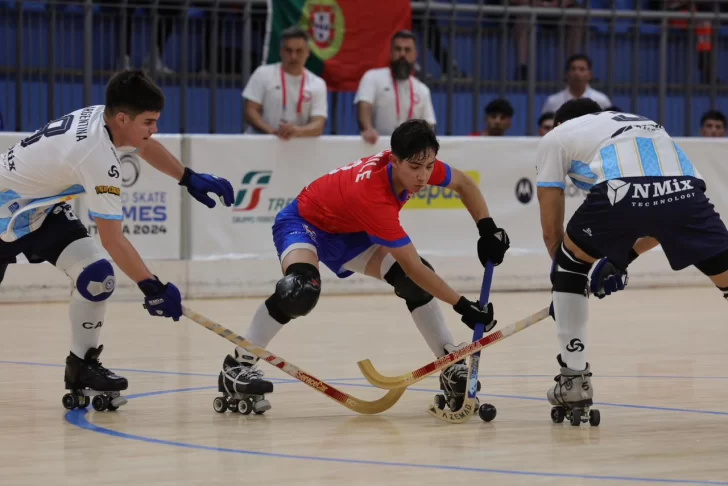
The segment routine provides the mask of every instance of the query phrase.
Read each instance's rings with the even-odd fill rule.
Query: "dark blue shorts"
[[[345,264],[368,249],[374,244],[365,232],[334,234],[326,232],[316,227],[301,217],[298,210],[298,201],[295,200],[277,214],[272,230],[274,242],[279,259],[286,250],[293,245],[310,245],[316,249],[319,260],[323,263],[340,278],[346,278],[354,273],[343,268]]]
[[[594,186],[567,225],[567,233],[574,243],[593,258],[607,257],[619,266],[626,267],[630,250],[638,238],[652,236],[659,241],[673,270],[679,270],[702,262],[728,250],[728,230],[706,195],[704,181],[691,177],[638,177],[611,180]]]

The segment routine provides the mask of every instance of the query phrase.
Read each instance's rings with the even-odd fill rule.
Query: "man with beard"
[[[391,59],[389,67],[372,69],[366,72],[360,82],[354,102],[357,106],[358,120],[362,138],[370,144],[375,144],[380,135],[391,135],[397,126],[409,119],[423,119],[434,126],[436,121],[429,88],[413,76],[415,62],[417,58],[416,39],[412,32],[404,30],[396,33],[391,39]]]

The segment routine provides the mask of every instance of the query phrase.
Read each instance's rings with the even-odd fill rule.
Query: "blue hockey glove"
[[[622,270],[616,266],[606,258],[602,258],[596,265],[591,275],[590,288],[591,293],[600,299],[615,292],[622,290],[627,286],[628,280],[628,274],[626,269]]]
[[[178,288],[171,283],[163,284],[155,275],[154,278],[144,280],[138,283],[139,288],[145,294],[145,304],[142,306],[148,311],[150,315],[157,317],[170,317],[175,321],[179,321],[182,314],[181,297]]]
[[[231,206],[234,201],[234,191],[231,183],[227,180],[213,175],[197,173],[186,166],[182,179],[179,181],[179,185],[187,187],[189,194],[197,200],[209,208],[213,208],[216,204],[214,200],[207,195],[210,191],[218,196],[225,206]]]

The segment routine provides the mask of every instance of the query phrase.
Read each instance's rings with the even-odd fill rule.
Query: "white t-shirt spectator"
[[[294,76],[282,71],[280,63],[258,66],[251,76],[242,94],[243,98],[262,105],[262,117],[267,123],[277,130],[282,120],[299,126],[309,124],[312,118],[318,116],[328,118],[327,85],[323,79],[306,69],[302,75]],[[245,133],[259,133],[253,127],[249,126]]]
[[[568,88],[549,96],[542,109],[541,113],[554,112],[554,113],[565,103],[575,98],[571,93]],[[600,105],[601,109],[605,109],[613,105],[608,96],[601,92],[588,86],[582,98],[586,98],[591,99]]]
[[[368,70],[361,79],[354,101],[355,105],[360,101],[372,103],[373,118],[372,122],[375,130],[381,135],[390,135],[398,125],[410,118],[423,119],[435,126],[436,120],[429,88],[413,76],[406,80],[397,80],[396,87],[389,67]]]

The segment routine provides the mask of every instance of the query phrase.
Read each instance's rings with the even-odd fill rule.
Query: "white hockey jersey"
[[[14,241],[39,228],[54,204],[70,200],[85,192],[90,214],[95,218],[122,220],[120,161],[103,118],[104,105],[87,107],[50,122],[34,134],[18,142],[5,153],[0,153],[0,239],[6,242]]]
[[[702,177],[687,156],[671,138],[662,126],[651,120],[637,115],[613,112],[601,112],[572,119],[556,127],[540,140],[537,152],[537,187],[564,187],[567,175],[579,189],[588,190],[595,184],[618,178],[651,176],[673,177],[680,176]]]

